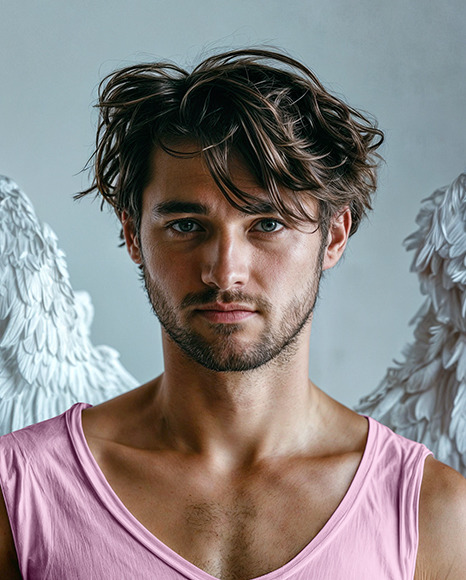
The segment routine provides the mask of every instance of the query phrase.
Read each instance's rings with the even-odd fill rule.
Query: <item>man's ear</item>
[[[122,225],[122,229],[127,249],[128,252],[131,258],[135,263],[139,265],[143,263],[142,255],[139,243],[139,239],[136,230],[133,218],[130,217],[126,211],[123,211],[120,216],[121,223]]]
[[[344,251],[349,237],[352,221],[350,209],[347,206],[344,210],[333,217],[330,222],[327,240],[327,245],[324,256],[323,263],[323,271],[332,268],[338,262]]]

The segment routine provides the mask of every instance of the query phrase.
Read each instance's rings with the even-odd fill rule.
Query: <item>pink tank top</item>
[[[0,438],[0,482],[8,512],[22,575],[25,580],[156,580],[216,580],[180,556],[156,538],[128,511],[109,485],[89,450],[81,427],[81,411],[89,405],[79,403],[60,416]],[[386,580],[412,580],[414,576],[418,539],[418,507],[424,460],[430,452],[422,445],[402,438],[374,420],[369,418],[369,433],[365,451],[357,472],[342,502],[316,537],[295,557],[279,569],[262,576],[259,580]]]

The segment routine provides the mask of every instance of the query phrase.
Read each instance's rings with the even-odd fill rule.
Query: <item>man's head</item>
[[[248,371],[288,357],[305,344],[297,339],[310,324],[322,270],[332,267],[342,254],[349,234],[355,232],[375,190],[375,152],[383,135],[361,115],[327,92],[309,70],[287,56],[263,50],[234,51],[206,59],[190,73],[168,63],[130,66],[104,79],[100,97],[101,120],[97,137],[94,184],[86,193],[96,190],[113,206],[122,221],[124,238],[132,259],[141,266],[150,301],[172,345],[203,366],[216,371]]]
[[[95,178],[91,188],[81,195],[97,190],[120,214],[127,212],[139,232],[142,204],[142,192],[149,179],[152,152],[158,147],[174,155],[187,155],[177,149],[177,143],[189,140],[197,144],[192,154],[201,153],[210,173],[223,194],[232,205],[245,211],[255,212],[256,200],[235,184],[231,174],[231,163],[235,154],[239,153],[259,185],[268,193],[270,203],[283,215],[296,222],[312,220],[326,232],[330,219],[346,207],[350,208],[352,220],[351,234],[356,231],[362,218],[371,205],[371,198],[376,186],[376,149],[383,140],[382,133],[361,114],[327,92],[313,74],[304,65],[280,53],[260,49],[232,51],[207,58],[190,73],[170,63],[152,63],[128,67],[111,74],[102,82],[99,103],[101,116],[94,159]],[[308,215],[306,201],[310,196],[319,202],[319,215]]]

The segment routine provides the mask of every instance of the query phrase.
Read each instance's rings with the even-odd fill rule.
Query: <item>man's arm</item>
[[[426,460],[420,498],[419,527],[419,547],[416,570],[415,580],[465,580],[466,576],[466,479],[454,470],[429,456]]]
[[[10,580],[21,580],[22,577],[20,572],[9,521],[2,493],[0,491],[0,563],[1,577]]]

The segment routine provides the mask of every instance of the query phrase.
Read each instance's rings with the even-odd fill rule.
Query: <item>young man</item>
[[[94,408],[80,403],[60,417],[6,436],[1,441],[0,479],[4,497],[0,562],[5,578],[162,579],[384,579],[465,579],[466,489],[463,477],[435,460],[423,446],[401,438],[379,424],[349,410],[327,396],[308,379],[309,336],[321,272],[335,266],[364,214],[375,187],[375,151],[383,136],[362,115],[328,93],[304,66],[281,54],[256,50],[231,52],[207,59],[190,74],[169,63],[128,67],[106,78],[100,100],[101,122],[98,131],[94,187],[117,211],[129,255],[140,267],[151,304],[162,325],[165,370],[160,378]]]

